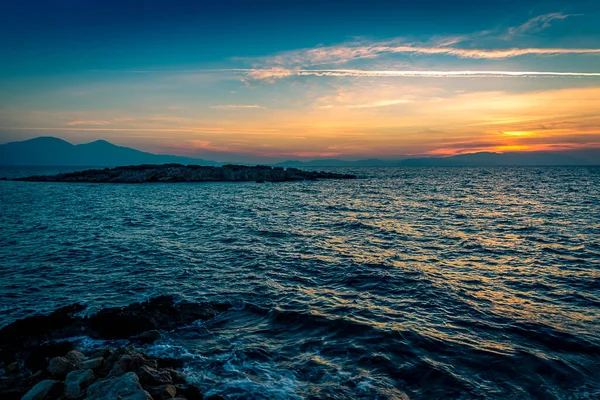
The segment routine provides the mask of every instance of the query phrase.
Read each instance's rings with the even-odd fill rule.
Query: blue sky
[[[355,1],[249,2],[35,1],[2,4],[0,13],[0,143],[51,134],[78,144],[100,138],[145,150],[242,161],[329,157],[352,158],[414,154],[448,154],[484,150],[557,150],[600,146],[600,120],[595,113],[600,103],[600,4],[596,1],[509,1],[497,3],[475,1],[441,2]]]

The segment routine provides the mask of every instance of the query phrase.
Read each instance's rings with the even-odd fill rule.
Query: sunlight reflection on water
[[[198,382],[208,388],[221,378],[222,391],[235,397],[241,383],[254,376],[250,390],[273,390],[281,380],[292,379],[295,394],[307,397],[324,395],[333,385],[341,396],[364,392],[364,399],[375,393],[392,398],[403,391],[412,397],[565,397],[570,393],[600,390],[597,368],[600,362],[600,168],[366,168],[353,170],[362,180],[271,184],[235,183],[118,185],[0,182],[0,271],[3,285],[0,289],[1,324],[76,301],[101,306],[126,304],[158,294],[175,294],[181,298],[238,302],[247,306],[223,315],[216,323],[168,338],[170,349],[177,345],[203,356],[190,363],[195,370],[209,369],[214,376],[197,373]]]

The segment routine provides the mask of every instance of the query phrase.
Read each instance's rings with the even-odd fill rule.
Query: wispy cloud
[[[534,17],[530,19],[524,23],[518,26],[508,28],[509,35],[515,35],[522,34],[539,32],[550,27],[552,25],[552,21],[563,20],[569,17],[578,16],[581,14],[566,14],[559,12],[555,12]]]
[[[285,75],[286,71],[283,67],[329,65],[344,64],[354,60],[376,58],[381,56],[398,54],[417,55],[448,55],[468,59],[505,59],[528,55],[543,55],[547,56],[573,54],[600,54],[600,48],[551,48],[539,47],[517,48],[462,48],[443,45],[418,45],[407,43],[399,43],[400,39],[391,41],[367,43],[368,42],[357,42],[334,46],[320,47],[311,49],[295,50],[282,54],[264,58],[255,62],[255,65],[270,66],[274,69],[279,68],[279,73]]]
[[[76,121],[72,121],[65,123],[65,125],[70,126],[79,126],[81,125],[86,126],[105,125],[109,124],[109,121],[99,120],[74,120]]]
[[[233,104],[229,105],[215,105],[208,107],[212,109],[225,110],[232,110],[257,109],[262,109],[266,108],[264,106],[256,105],[246,105]]]
[[[348,105],[347,108],[359,108],[357,109],[365,108],[369,108],[384,107],[402,104],[410,103],[411,101],[407,99],[397,99],[393,100],[383,100],[364,104]]]
[[[579,15],[555,12],[534,17],[519,25],[510,27],[500,27],[469,34],[441,37],[432,37],[419,41],[403,37],[384,40],[359,40],[328,46],[291,50],[260,58],[248,59],[254,67],[276,69],[281,78],[288,75],[288,69],[343,65],[352,61],[398,55],[435,55],[450,56],[466,59],[483,59],[498,60],[530,55],[551,56],[581,54],[600,54],[600,48],[556,47],[515,47],[514,40],[516,36],[536,33],[548,28],[556,21]],[[511,46],[507,46],[509,39]]]

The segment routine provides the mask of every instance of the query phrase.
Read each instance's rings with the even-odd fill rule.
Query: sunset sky
[[[391,158],[407,155],[446,155],[486,150],[499,151],[558,150],[600,147],[600,2],[594,1],[391,1],[213,1],[66,1],[26,1],[0,5],[0,143],[52,135],[78,144],[100,139],[146,151],[195,156],[222,161],[249,161],[328,158]]]

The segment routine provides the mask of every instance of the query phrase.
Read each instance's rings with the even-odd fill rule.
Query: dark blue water
[[[369,168],[346,170],[364,178],[359,180],[262,184],[246,183],[148,184],[142,185],[0,182],[0,324],[75,302],[90,304],[89,312],[108,305],[122,305],[160,294],[175,294],[179,299],[228,301],[236,307],[209,322],[184,327],[165,336],[147,351],[185,358],[189,376],[203,388],[235,398],[412,398],[575,399],[600,396],[600,168]],[[1,177],[24,171],[3,170]]]

